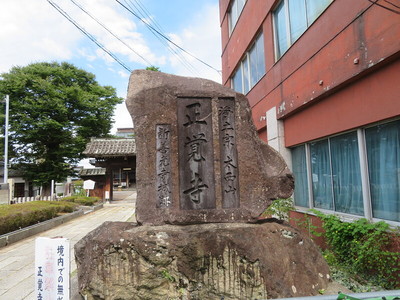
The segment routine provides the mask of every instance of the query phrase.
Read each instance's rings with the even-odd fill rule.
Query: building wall
[[[231,36],[229,37],[227,16],[228,0],[220,0],[221,16],[223,83],[230,87],[230,78],[239,62],[259,31],[263,31],[264,35],[266,74],[247,95],[253,110],[253,118],[256,126],[261,132],[265,130],[266,124],[264,117],[266,112],[273,107],[277,107],[278,119],[284,119],[342,89],[349,85],[353,85],[354,81],[378,69],[387,63],[399,60],[400,38],[400,23],[397,15],[363,0],[354,0],[350,6],[346,0],[335,0],[289,49],[279,60],[275,62],[273,21],[272,10],[279,1],[263,1],[247,0],[246,4]],[[394,79],[392,74],[400,69],[397,63],[395,68],[390,71],[381,73],[381,80]],[[393,96],[383,99],[388,105],[381,105],[382,109],[393,103]],[[372,117],[369,122],[374,122],[377,117]],[[295,142],[287,140],[289,146]],[[364,85],[360,84],[359,89],[363,89]]]
[[[223,84],[231,87],[231,79],[239,64],[259,33],[263,32],[264,40],[265,74],[259,81],[246,95],[252,108],[254,122],[261,138],[280,152],[290,165],[292,147],[343,133],[352,130],[357,132],[361,161],[362,185],[364,204],[364,216],[370,219],[374,218],[374,203],[368,189],[368,170],[365,159],[366,153],[364,149],[365,136],[363,131],[365,127],[400,118],[400,28],[399,15],[364,0],[353,0],[350,6],[348,0],[333,0],[326,9],[290,47],[278,60],[275,54],[274,11],[280,1],[268,1],[247,0],[242,12],[230,36],[228,25],[229,4],[234,0],[220,0]],[[397,199],[389,199],[397,202],[398,215],[390,218],[397,224],[400,220],[400,200],[398,194]],[[308,182],[315,180],[308,164]],[[314,207],[311,195],[308,207]],[[309,182],[309,191],[313,188]],[[400,175],[400,166],[397,171]]]

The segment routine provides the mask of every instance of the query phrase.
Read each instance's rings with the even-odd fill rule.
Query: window
[[[261,33],[257,38],[255,42],[250,49],[250,50],[245,53],[244,59],[240,62],[238,67],[236,71],[232,77],[232,88],[238,92],[245,94],[248,93],[251,88],[264,76],[265,72],[265,66],[264,43],[263,34]]]
[[[292,158],[293,172],[296,184],[295,185],[294,196],[296,206],[308,207],[308,183],[307,168],[307,164],[305,146],[303,145],[292,149]]]
[[[305,31],[327,7],[333,0],[282,0],[274,11],[274,18],[275,32],[276,38],[275,40],[276,56],[278,60],[287,50]]]
[[[229,25],[228,23],[229,29],[229,34],[231,34],[235,26],[242,11],[245,4],[246,0],[233,0],[229,11],[228,14],[228,19]]]
[[[312,207],[371,218],[377,218],[391,221],[400,222],[400,120],[399,120],[363,129],[298,146],[292,149],[293,173],[296,181],[294,194],[295,204],[302,207]],[[365,170],[365,177],[361,170]]]
[[[365,130],[369,176],[370,191],[372,204],[372,211],[373,217],[396,221],[400,221],[400,120],[369,128]]]

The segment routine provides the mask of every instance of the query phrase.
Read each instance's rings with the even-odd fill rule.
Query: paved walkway
[[[34,300],[34,245],[36,237],[51,237],[62,236],[70,239],[71,251],[71,299],[81,299],[77,294],[76,265],[74,258],[74,245],[89,232],[93,230],[106,221],[133,221],[134,208],[136,197],[136,191],[113,192],[115,201],[105,204],[104,208],[78,218],[52,229],[0,249],[0,300],[19,300],[23,299],[30,300]]]

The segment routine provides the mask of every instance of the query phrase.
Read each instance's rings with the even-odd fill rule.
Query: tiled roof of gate
[[[135,139],[131,138],[92,138],[90,142],[86,146],[86,150],[82,153],[86,155],[86,156],[95,158],[98,157],[103,157],[136,156],[136,148]]]

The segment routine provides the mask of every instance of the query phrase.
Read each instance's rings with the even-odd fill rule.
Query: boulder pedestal
[[[80,293],[88,299],[223,299],[271,299],[275,298],[316,295],[320,289],[326,288],[329,278],[327,265],[314,243],[295,229],[288,225],[272,222],[261,224],[234,223],[228,224],[208,224],[188,225],[138,226],[134,223],[118,222],[106,222],[77,243],[75,247]]]

